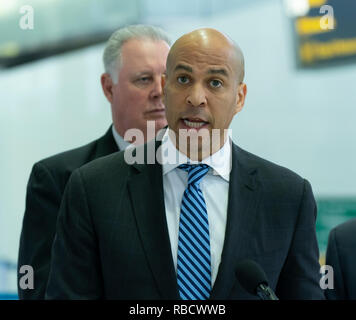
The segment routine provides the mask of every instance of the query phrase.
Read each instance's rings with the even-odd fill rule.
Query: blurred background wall
[[[355,59],[329,59],[320,64],[304,65],[299,55],[300,37],[295,26],[298,12],[304,15],[303,6],[293,5],[293,1],[271,0],[189,0],[171,1],[151,0],[131,1],[89,0],[73,1],[60,0],[42,1],[0,0],[0,93],[0,295],[16,298],[16,269],[19,241],[25,204],[26,186],[33,163],[43,158],[84,144],[103,135],[111,123],[110,107],[101,91],[100,76],[103,71],[102,56],[105,41],[116,28],[133,23],[150,23],[164,28],[174,40],[183,34],[199,27],[213,27],[227,34],[238,43],[245,55],[248,94],[244,110],[232,121],[233,140],[246,150],[291,169],[310,181],[318,203],[317,233],[321,255],[325,252],[328,233],[332,227],[356,215],[356,97],[355,93],[356,75]],[[34,10],[34,29],[22,30],[19,26],[19,7],[30,4]],[[333,1],[305,0],[314,9]]]

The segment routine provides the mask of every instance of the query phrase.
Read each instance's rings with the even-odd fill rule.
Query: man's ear
[[[101,76],[101,83],[104,94],[109,102],[112,103],[113,99],[113,85],[114,85],[111,77],[109,73],[103,73]]]
[[[163,92],[164,94],[164,89],[166,82],[166,74],[162,74],[161,77],[161,84]]]
[[[234,114],[236,114],[241,111],[244,105],[246,96],[247,94],[247,88],[246,84],[242,82],[243,83],[240,83],[238,88],[237,91],[237,100],[235,112]]]
[[[162,74],[161,79],[162,95],[162,101],[164,105],[165,88],[166,80],[166,75],[164,74]]]

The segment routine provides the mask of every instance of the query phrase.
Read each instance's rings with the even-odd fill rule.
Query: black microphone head
[[[257,293],[257,288],[260,284],[264,284],[268,286],[267,276],[261,267],[254,261],[249,259],[245,259],[237,264],[235,273],[237,278],[239,282],[246,291],[254,295],[258,294]]]

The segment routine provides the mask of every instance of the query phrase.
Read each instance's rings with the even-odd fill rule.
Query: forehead
[[[189,44],[184,44],[175,49],[170,58],[169,71],[173,72],[182,65],[190,66],[192,72],[198,72],[211,73],[211,70],[222,69],[226,70],[227,75],[231,75],[235,73],[236,67],[236,63],[233,50],[227,46],[201,46],[197,43],[187,43]]]
[[[166,61],[169,50],[169,47],[167,43],[161,40],[157,41],[146,39],[131,39],[124,43],[121,50],[121,66],[124,67],[126,66],[132,68],[141,68],[145,66],[152,66],[150,67],[159,66],[165,66]]]

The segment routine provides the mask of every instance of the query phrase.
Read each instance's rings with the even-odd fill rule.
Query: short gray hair
[[[119,29],[112,34],[109,39],[106,45],[103,56],[103,60],[105,72],[109,73],[114,82],[117,83],[117,74],[119,70],[120,66],[121,55],[121,51],[123,44],[129,40],[133,39],[146,40],[158,41],[162,41],[166,42],[170,47],[171,41],[168,35],[165,31],[158,27],[147,25],[131,25],[126,27]]]

